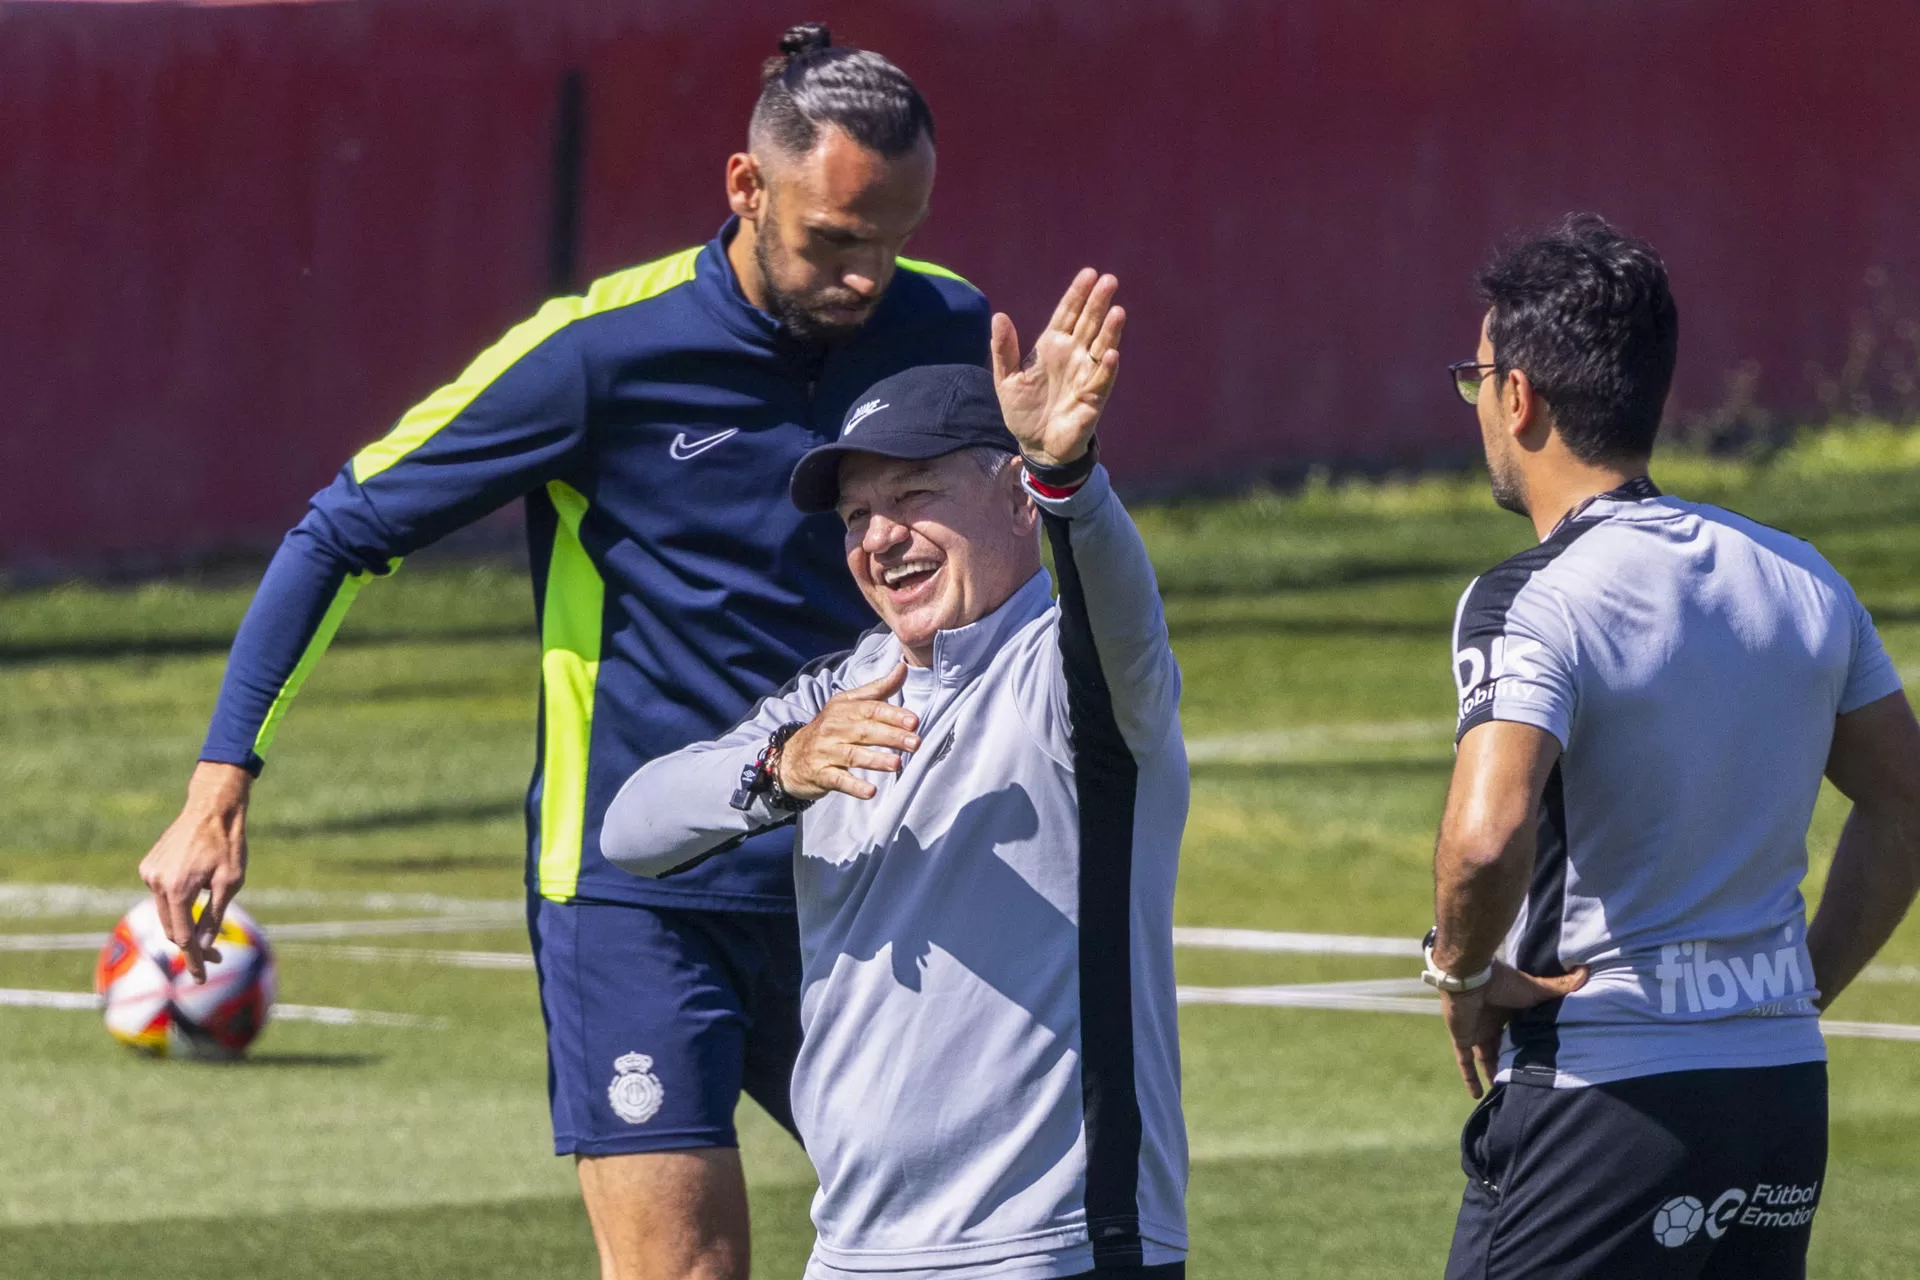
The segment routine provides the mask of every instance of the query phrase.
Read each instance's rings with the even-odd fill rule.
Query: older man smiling
[[[1189,787],[1178,721],[1179,678],[1147,553],[1097,461],[1093,435],[1116,375],[1125,313],[1113,304],[1117,281],[1082,271],[1023,367],[1012,321],[994,317],[993,373],[961,365],[914,368],[876,384],[848,415],[839,440],[804,457],[791,480],[796,506],[842,516],[849,569],[883,623],[853,650],[812,663],[729,734],[648,763],[614,800],[601,840],[607,857],[640,875],[666,875],[717,855],[751,833],[798,818],[795,873],[803,963],[803,1044],[792,1085],[795,1119],[820,1176],[811,1280],[884,1274],[891,1280],[1048,1280],[1066,1276],[1169,1277],[1184,1275],[1186,1148],[1180,1101],[1170,910]],[[1039,556],[1044,526],[1061,580],[1057,602]]]

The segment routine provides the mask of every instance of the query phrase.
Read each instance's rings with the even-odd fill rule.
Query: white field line
[[[306,940],[360,937],[364,936],[479,932],[525,926],[524,908],[515,906],[511,911],[494,915],[452,916],[345,921],[288,923],[272,926],[269,931],[269,940]]]
[[[1421,955],[1416,943],[1409,950],[1402,940],[1303,934],[1264,934],[1243,930],[1175,929],[1175,945],[1316,954],[1340,954]],[[427,963],[459,968],[532,970],[536,967],[532,955],[523,952],[431,949],[403,947],[349,946],[297,943],[278,950],[364,963]],[[1396,989],[1408,986],[1424,989],[1419,980],[1395,978],[1325,985],[1341,988],[1363,988],[1372,985]],[[1243,934],[1252,936],[1252,944],[1243,941]],[[1213,935],[1227,935],[1226,940],[1216,940]]]
[[[272,1006],[270,1018],[292,1021],[305,1021],[331,1025],[361,1025],[402,1028],[445,1029],[450,1025],[449,1019],[409,1014],[358,1010],[334,1007],[299,1005],[277,1003]]]
[[[100,998],[91,992],[74,992],[0,988],[0,1006],[9,1007],[42,1008],[97,1011],[101,1006]]]
[[[518,926],[523,923],[522,909],[516,906],[511,910],[485,914],[348,921],[295,922],[274,925],[267,929],[270,942],[361,937],[388,935],[482,932]],[[44,952],[97,950],[105,944],[108,934],[101,932],[53,934],[0,934],[0,952]]]
[[[1859,981],[1882,984],[1920,984],[1920,965],[1886,965],[1874,964],[1866,967],[1859,976]]]
[[[1826,1035],[1855,1038],[1910,1041],[1920,1041],[1920,1026],[1830,1019],[1822,1019],[1821,1028]]]
[[[1350,1011],[1406,1013],[1438,1013],[1438,1002],[1420,997],[1382,996],[1361,994],[1345,995],[1316,988],[1297,990],[1282,986],[1268,987],[1207,987],[1179,986],[1176,991],[1179,1004],[1211,1004],[1267,1007],[1318,1008]]]
[[[260,888],[243,891],[242,902],[249,907],[296,909],[335,908],[345,910],[453,915],[470,914],[487,916],[524,909],[518,901],[468,899],[425,893],[354,892]],[[0,918],[25,918],[122,913],[149,896],[143,891],[59,883],[51,884],[0,885]]]
[[[1247,732],[1189,739],[1185,745],[1189,761],[1206,763],[1225,762],[1253,763],[1284,762],[1336,748],[1371,745],[1429,742],[1442,747],[1450,741],[1454,723],[1442,720],[1409,720],[1403,721],[1363,722]]]
[[[1177,926],[1173,930],[1173,944],[1181,947],[1322,955],[1374,955],[1418,958],[1423,953],[1420,943],[1415,939],[1314,933],[1275,932],[1246,929]]]
[[[434,949],[297,943],[276,948],[286,953],[320,956],[330,959],[362,963],[422,963],[456,968],[490,970],[535,970],[534,957],[524,952]]]
[[[388,1027],[443,1029],[449,1025],[445,1018],[396,1013],[358,1010],[334,1007],[276,1003],[271,1008],[270,1019],[313,1022],[331,1025],[363,1025]],[[97,1011],[101,1008],[100,998],[91,992],[79,992],[0,988],[0,1007],[18,1007]]]
[[[1402,938],[1177,926],[1172,933],[1176,947],[1319,955],[1370,955],[1417,958],[1421,953],[1418,941]],[[274,943],[343,939],[387,935],[481,931],[493,927],[505,928],[520,922],[517,905],[511,915],[439,917],[288,923],[268,927],[269,940]],[[71,951],[94,950],[105,944],[106,934],[89,932],[62,934],[0,934],[0,952]],[[516,956],[526,964],[475,960],[465,967],[530,967],[531,960],[522,953],[494,952],[420,952],[396,948],[370,950],[366,955],[345,957],[378,960],[413,958],[433,954],[473,957]]]
[[[1420,944],[1408,938],[1183,926],[1173,928],[1173,942],[1178,947],[1312,955],[1369,955],[1418,959]],[[270,939],[277,944],[388,935],[483,931],[520,924],[520,906],[509,903],[487,903],[468,900],[469,916],[289,923],[271,927]],[[322,951],[345,960],[371,963],[412,962],[480,969],[532,969],[532,958],[524,952],[363,947],[296,947],[288,949]],[[90,951],[104,945],[106,934],[89,932],[61,934],[0,934],[0,952]],[[1876,984],[1920,985],[1920,965],[1875,965],[1867,966],[1858,980]]]
[[[1358,1011],[1422,1013],[1439,1011],[1433,992],[1418,978],[1385,979],[1246,987],[1177,987],[1177,1001],[1182,1004],[1219,1004],[1270,1007],[1325,1008]]]
[[[1375,955],[1420,958],[1422,949],[1417,941],[1401,938],[1176,926],[1173,931],[1175,945],[1182,947],[1280,953],[1331,955]],[[1861,972],[1859,981],[1877,984],[1920,985],[1920,965],[1893,965],[1873,964]]]
[[[1439,1014],[1441,1005],[1431,992],[1425,996],[1388,994],[1396,990],[1425,990],[1419,980],[1390,979],[1347,983],[1329,983],[1256,987],[1177,987],[1179,1004],[1212,1004],[1267,1007],[1316,1008],[1363,1012]],[[1920,1025],[1821,1019],[1821,1027],[1826,1036],[1920,1042]]]
[[[1319,991],[1335,994],[1382,996],[1416,996],[1432,999],[1436,993],[1419,977],[1397,977],[1395,978],[1320,982],[1300,984],[1287,984],[1286,989],[1306,993]]]
[[[0,952],[62,952],[99,950],[105,943],[108,935],[104,933],[71,933],[67,934],[18,934],[0,935]]]
[[[1211,988],[1183,986],[1177,989],[1178,1003],[1328,1009],[1346,1011],[1429,1014],[1439,1013],[1438,1001],[1430,996],[1390,994],[1419,987],[1419,980],[1391,979],[1284,986]],[[319,1006],[275,1004],[271,1017],[289,1021],[309,1021],[329,1025],[364,1025],[386,1027],[443,1029],[449,1024],[445,1018]],[[0,1007],[27,1007],[97,1011],[101,1002],[93,993],[0,988]],[[1825,1019],[1820,1025],[1827,1036],[1920,1042],[1920,1026],[1871,1022]]]

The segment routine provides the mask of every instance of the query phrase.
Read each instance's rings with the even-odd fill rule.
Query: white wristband
[[[1421,976],[1422,980],[1440,990],[1457,994],[1472,992],[1486,985],[1492,978],[1494,969],[1491,963],[1483,970],[1475,974],[1463,977],[1456,976],[1440,968],[1434,963],[1432,934],[1423,946],[1424,967]]]

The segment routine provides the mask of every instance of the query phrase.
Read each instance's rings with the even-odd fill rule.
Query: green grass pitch
[[[150,1063],[119,1050],[89,1013],[0,1006],[0,1276],[526,1277],[594,1274],[591,1240],[567,1163],[548,1155],[542,1037],[523,931],[499,913],[460,931],[285,942],[280,960],[284,1001],[444,1018],[438,1028],[276,1023],[245,1064]],[[1310,484],[1299,494],[1159,506],[1138,512],[1159,566],[1186,685],[1183,722],[1195,749],[1194,797],[1176,914],[1183,925],[1416,937],[1429,921],[1429,847],[1450,759],[1447,626],[1465,580],[1528,542],[1526,525],[1492,510],[1480,479],[1436,477],[1398,484]],[[520,890],[519,794],[531,759],[536,661],[527,588],[514,571],[423,559],[365,594],[286,724],[254,806],[251,895],[265,925],[420,915],[417,906],[362,902],[376,890],[512,904]],[[1438,1275],[1460,1187],[1455,1136],[1468,1108],[1434,1018],[1335,1010],[1189,1005],[1182,1011],[1195,1276],[1209,1279]],[[135,892],[134,863],[174,811],[249,587],[172,582],[122,591],[83,586],[0,594],[0,944],[7,935],[87,932],[111,923],[110,899],[45,889],[73,884]],[[1681,495],[1715,500],[1813,539],[1860,587],[1899,662],[1920,673],[1920,445],[1912,435],[1868,426],[1811,437],[1764,466],[1667,457],[1655,476]],[[1920,1042],[1834,1039],[1832,1168],[1815,1232],[1815,1276],[1914,1277],[1920,1260]],[[757,1275],[797,1276],[809,1243],[810,1172],[799,1150],[749,1104],[740,1117],[754,1200]],[[1408,976],[1397,958],[1182,949],[1183,984],[1224,987]],[[1920,925],[1910,922],[1836,1017],[1920,1024]],[[0,989],[79,992],[89,984],[90,951],[0,948]],[[1817,885],[1840,815],[1829,793],[1811,835]],[[512,954],[488,969],[447,963],[469,953]]]

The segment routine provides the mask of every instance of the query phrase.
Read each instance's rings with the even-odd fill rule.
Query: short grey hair
[[[1018,455],[993,446],[983,445],[969,446],[964,452],[971,456],[989,480],[996,478],[1006,469],[1017,461]]]

